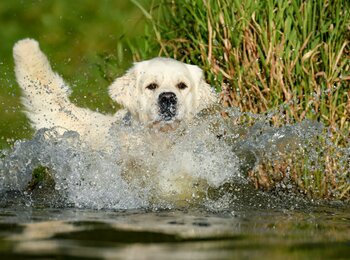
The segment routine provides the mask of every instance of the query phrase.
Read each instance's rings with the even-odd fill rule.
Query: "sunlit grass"
[[[208,79],[222,94],[223,103],[240,107],[242,111],[247,111],[259,113],[283,104],[288,107],[286,115],[292,120],[300,121],[305,118],[320,120],[334,128],[346,131],[349,127],[350,111],[349,95],[350,77],[350,4],[347,0],[331,1],[280,1],[274,0],[258,1],[254,0],[242,1],[230,1],[226,0],[212,1],[161,1],[153,10],[148,13],[150,26],[153,30],[153,43],[159,51],[159,55],[171,56],[203,67]],[[138,53],[140,57],[148,56],[153,47]]]
[[[263,175],[264,181],[257,180],[256,186],[270,186],[276,176],[289,174],[299,189],[316,197],[350,198],[349,165],[348,155],[333,149],[336,145],[341,146],[346,145],[349,137],[350,113],[350,2],[346,0],[327,1],[323,0],[311,1],[298,0],[288,1],[269,0],[261,1],[254,0],[240,1],[219,0],[171,1],[154,1],[150,9],[142,10],[148,22],[148,30],[146,34],[148,41],[146,48],[135,48],[135,57],[141,59],[146,58],[157,49],[159,56],[168,56],[194,64],[203,68],[209,81],[220,93],[222,103],[226,106],[236,106],[243,112],[264,113],[282,108],[283,113],[275,113],[271,121],[276,126],[298,122],[307,119],[320,121],[327,127],[324,133],[326,139],[331,135],[332,145],[325,142],[318,143],[320,151],[317,159],[309,158],[309,151],[298,151],[292,157],[288,155],[276,162],[267,160],[256,168],[252,176]],[[329,147],[321,150],[322,144]]]

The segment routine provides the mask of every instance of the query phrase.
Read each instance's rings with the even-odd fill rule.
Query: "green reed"
[[[280,1],[276,0],[248,0],[242,1],[234,0],[154,1],[150,8],[146,10],[136,0],[132,1],[141,8],[148,22],[143,45],[139,45],[133,49],[135,59],[145,59],[152,55],[167,56],[198,65],[205,71],[207,80],[218,90],[223,105],[239,107],[242,112],[264,113],[282,106],[284,113],[275,114],[272,123],[277,126],[281,124],[297,122],[307,119],[321,121],[329,128],[333,144],[344,145],[349,137],[350,107],[350,2],[346,0],[317,0],[313,1],[299,0]],[[350,198],[349,170],[331,158],[335,154],[331,148],[323,152],[317,168],[310,166],[307,160],[294,159],[291,171],[294,175],[294,181],[301,190],[319,197]],[[263,169],[275,174],[274,170],[285,164],[280,161],[279,167],[267,167],[271,162],[255,170],[259,173]],[[330,196],[329,189],[339,194]]]
[[[149,22],[148,31],[146,31],[147,45],[134,50],[134,57],[146,58],[157,49],[160,56],[169,56],[199,65],[204,69],[210,82],[221,94],[222,100],[225,104],[240,107],[242,111],[263,112],[282,104],[288,108],[287,116],[292,120],[300,121],[305,118],[320,120],[337,129],[348,131],[350,107],[349,95],[350,77],[350,4],[347,0],[331,1],[304,1],[300,0],[286,1],[269,0],[261,1],[254,0],[238,1],[219,0],[215,1],[196,0],[192,1],[166,1],[155,2],[150,12],[143,10]]]

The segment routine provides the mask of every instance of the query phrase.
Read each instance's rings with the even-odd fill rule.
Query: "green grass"
[[[169,56],[199,65],[204,69],[211,84],[222,93],[223,104],[240,107],[242,111],[261,113],[283,104],[287,107],[286,116],[291,120],[299,121],[305,118],[319,120],[333,128],[337,128],[348,133],[350,114],[349,90],[350,82],[350,2],[346,0],[318,1],[293,0],[289,1],[268,0],[260,1],[256,0],[236,1],[223,0],[167,1],[158,1],[146,15],[148,22],[148,48],[134,48],[139,50],[136,56],[143,58],[147,57],[157,49],[159,55]]]
[[[147,43],[134,48],[134,56],[141,59],[149,57],[156,49],[159,56],[167,56],[198,65],[203,68],[209,81],[220,93],[222,103],[226,106],[239,107],[242,112],[269,113],[273,125],[278,126],[302,121],[308,119],[319,121],[325,124],[325,141],[318,140],[292,155],[286,154],[276,161],[272,158],[268,158],[251,174],[258,177],[257,186],[270,186],[278,176],[289,176],[300,190],[314,197],[350,199],[350,185],[349,154],[344,146],[348,145],[350,133],[350,2],[346,0],[317,0],[313,1],[299,0],[282,1],[276,0],[249,0],[243,1],[215,0],[173,1],[163,0],[152,2],[151,8],[147,9],[140,7],[148,22],[146,34]],[[312,153],[317,153],[317,157],[311,158]],[[331,142],[326,138],[331,134]]]
[[[20,92],[15,79],[13,69],[12,48],[15,42],[23,38],[29,37],[38,40],[43,50],[48,56],[55,70],[61,74],[73,90],[72,101],[82,106],[97,109],[103,112],[112,112],[116,110],[116,104],[111,101],[107,94],[106,89],[111,79],[123,73],[131,64],[134,59],[128,46],[130,42],[137,41],[144,31],[142,12],[129,0],[119,1],[70,0],[42,1],[1,0],[0,5],[0,119],[0,150],[17,139],[30,137],[32,131],[22,111],[22,107],[20,103]]]

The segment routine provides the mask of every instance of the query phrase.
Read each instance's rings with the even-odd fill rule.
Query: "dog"
[[[151,128],[155,128],[165,132],[174,129],[181,122],[191,120],[197,113],[215,103],[217,99],[216,95],[205,81],[202,70],[197,66],[183,63],[170,58],[163,58],[159,57],[135,63],[132,68],[127,71],[125,75],[115,80],[109,88],[109,94],[112,99],[124,107],[113,115],[107,115],[79,107],[69,100],[70,89],[61,77],[53,71],[45,54],[40,50],[38,42],[32,39],[24,39],[17,42],[13,49],[16,79],[22,90],[22,102],[25,108],[25,112],[29,119],[34,129],[59,127],[64,129],[78,132],[82,140],[93,148],[103,149],[108,142],[108,134],[112,125],[128,116],[133,120],[137,121]]]
[[[118,78],[109,86],[108,91],[111,98],[124,107],[112,115],[104,114],[77,106],[69,100],[71,90],[61,77],[53,71],[45,54],[40,50],[38,42],[32,39],[22,39],[15,44],[13,50],[16,79],[22,91],[22,102],[25,108],[25,112],[34,130],[47,129],[57,129],[63,133],[67,130],[77,132],[81,141],[89,146],[93,151],[104,152],[115,157],[120,167],[123,178],[133,187],[147,187],[153,190],[152,201],[161,201],[172,202],[178,205],[194,199],[195,193],[202,194],[207,186],[205,181],[193,173],[191,157],[181,150],[172,140],[169,132],[174,133],[181,132],[184,126],[193,121],[196,115],[217,103],[218,97],[209,85],[205,81],[203,71],[197,66],[188,64],[169,58],[159,57],[135,63],[124,75]],[[171,159],[174,154],[186,155],[181,162]],[[172,167],[159,167],[164,160],[168,160]],[[109,144],[113,142],[118,142],[117,150]],[[127,127],[131,124],[143,127],[140,128]],[[188,166],[183,162],[189,161]]]

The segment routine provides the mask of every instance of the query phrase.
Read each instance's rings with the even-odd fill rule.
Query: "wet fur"
[[[16,43],[13,50],[16,78],[22,90],[22,102],[25,107],[25,111],[34,129],[58,127],[78,132],[83,140],[94,148],[103,149],[108,142],[108,133],[112,125],[129,113],[132,119],[153,127],[157,127],[165,129],[173,129],[179,121],[189,120],[200,111],[214,103],[216,98],[210,87],[204,80],[202,70],[196,66],[187,64],[169,58],[157,58],[136,63],[125,75],[115,80],[109,88],[109,93],[112,99],[124,106],[126,110],[120,110],[114,115],[106,115],[76,106],[69,99],[70,89],[61,77],[53,71],[46,56],[40,49],[38,42],[32,39],[25,39]],[[164,123],[157,116],[157,106],[156,97],[163,91],[173,91],[178,97],[178,113],[173,121]],[[176,89],[176,84],[181,81],[186,82],[190,87],[184,91]],[[157,82],[159,88],[154,91],[149,91],[144,87],[151,82]]]

